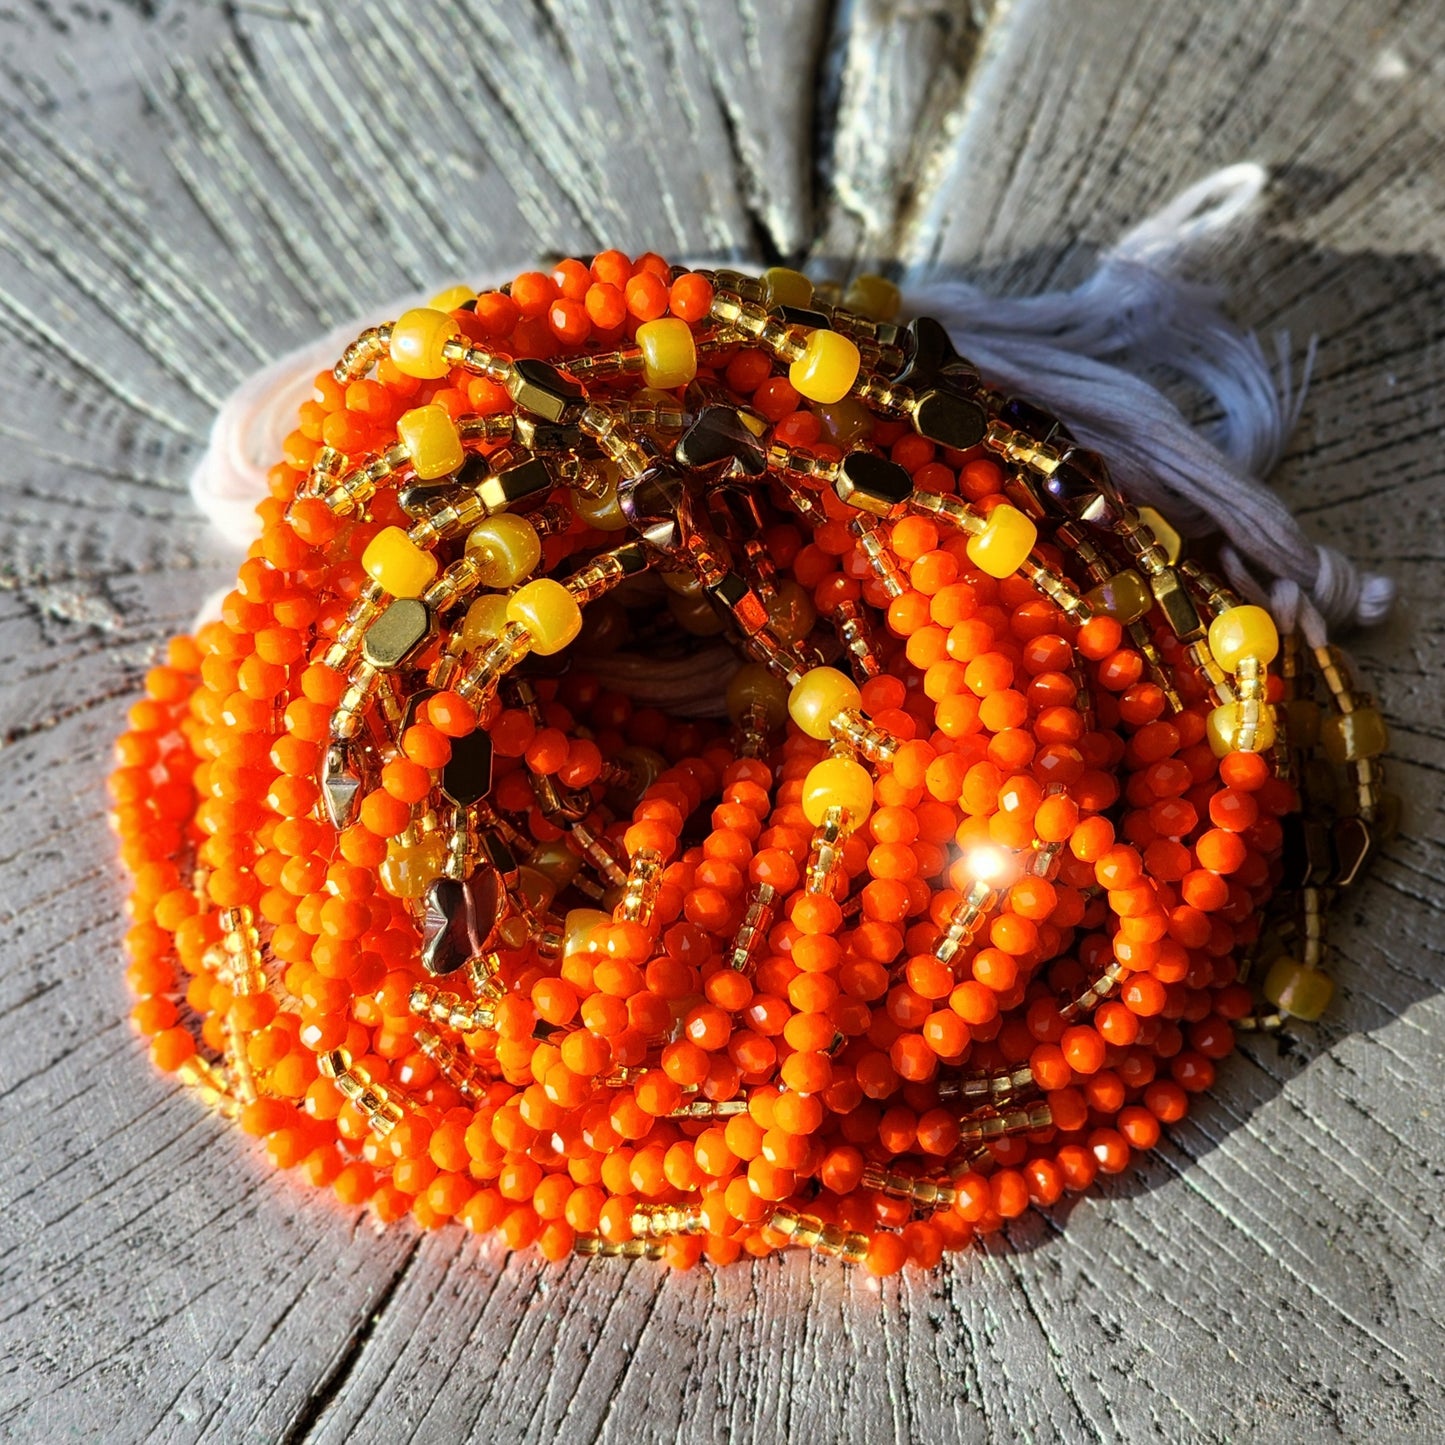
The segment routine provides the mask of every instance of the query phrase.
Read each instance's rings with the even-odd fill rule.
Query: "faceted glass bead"
[[[825,759],[813,766],[804,779],[801,805],[808,820],[815,826],[822,824],[829,808],[840,807],[847,813],[849,830],[859,828],[872,811],[874,781],[867,768],[852,759],[835,757]]]
[[[388,593],[399,598],[419,597],[435,579],[438,571],[437,558],[416,545],[401,528],[393,526],[385,528],[374,537],[364,550],[362,558],[363,569]]]
[[[636,341],[642,351],[644,376],[648,387],[668,389],[686,385],[697,375],[697,355],[692,331],[688,323],[676,317],[663,317],[642,324],[636,331]]]
[[[897,316],[901,307],[901,293],[895,283],[877,274],[864,273],[855,277],[848,287],[842,301],[844,309],[874,321],[890,322]]]
[[[1385,751],[1389,740],[1388,728],[1378,710],[1373,707],[1361,707],[1347,714],[1332,713],[1323,720],[1320,727],[1320,740],[1326,754],[1333,763],[1340,765],[1378,756]]]
[[[1143,577],[1138,573],[1130,569],[1118,573],[1091,589],[1083,598],[1094,612],[1110,616],[1126,625],[1138,620],[1148,612],[1152,604],[1152,595]]]
[[[410,455],[416,477],[427,482],[447,475],[460,468],[465,458],[458,430],[450,415],[441,406],[427,405],[407,411],[398,419],[397,426],[398,438]]]
[[[509,598],[507,604],[507,619],[525,628],[531,634],[533,650],[542,655],[550,655],[561,651],[575,639],[581,628],[582,620],[580,608],[575,598],[563,585],[551,578],[539,578],[527,583]]]
[[[483,563],[480,584],[488,588],[505,589],[514,586],[533,571],[542,556],[541,540],[533,526],[520,515],[502,513],[484,520],[469,532],[466,543],[466,552]]]
[[[1265,666],[1273,660],[1279,651],[1279,636],[1273,620],[1264,608],[1249,604],[1225,609],[1209,626],[1208,646],[1215,660],[1226,672],[1235,673],[1242,658],[1253,657]]]
[[[423,379],[438,379],[447,374],[451,367],[444,355],[444,346],[460,332],[452,317],[443,311],[430,308],[416,308],[406,312],[393,324],[389,351],[392,362],[404,374]]]
[[[1207,722],[1207,735],[1212,750],[1217,758],[1239,750],[1242,726],[1239,713],[1240,703],[1235,702],[1224,704],[1211,710]],[[1276,730],[1272,708],[1263,705],[1255,731],[1253,744],[1249,751],[1262,752],[1272,747],[1276,739]]]
[[[826,740],[830,737],[830,723],[841,711],[857,709],[861,706],[861,692],[851,679],[838,670],[828,667],[814,667],[794,685],[788,700],[788,710],[794,722],[807,734],[815,739]]]
[[[397,839],[389,841],[386,856],[377,870],[383,887],[394,896],[404,898],[421,898],[443,871],[446,853],[445,842],[440,834],[432,833],[413,843],[404,843]]]
[[[787,719],[789,708],[789,693],[786,684],[775,676],[762,664],[748,663],[739,668],[728,685],[726,696],[726,704],[729,716],[735,723],[740,722],[755,704],[760,704],[766,713],[768,728],[778,728]]]
[[[997,506],[989,515],[983,532],[969,538],[966,548],[970,560],[988,575],[1001,579],[1014,573],[1032,551],[1037,538],[1037,529],[1034,523],[1017,509],[1006,503]]]
[[[499,918],[506,908],[506,894],[496,869],[479,867],[465,882],[447,877],[435,877],[427,891],[422,933],[421,962],[433,976],[443,976],[456,972],[471,960],[485,954],[495,939]]]
[[[1334,983],[1327,975],[1316,969],[1310,969],[1290,956],[1282,956],[1270,967],[1263,984],[1263,992],[1268,1002],[1281,1012],[1308,1022],[1316,1021],[1321,1017],[1331,1000],[1334,992]]]
[[[764,271],[760,278],[763,287],[765,304],[771,308],[784,306],[807,307],[812,303],[814,289],[813,284],[807,276],[795,270],[784,267],[771,267]]]
[[[467,650],[475,650],[494,640],[508,621],[507,609],[508,597],[497,594],[480,597],[471,604],[464,618],[461,630],[463,645]]]
[[[816,330],[808,336],[803,356],[790,365],[789,381],[801,395],[811,401],[826,404],[838,402],[850,391],[859,373],[861,361],[857,346],[846,336],[834,331]]]
[[[999,411],[1000,419],[1008,426],[1023,433],[1038,442],[1045,442],[1057,433],[1065,431],[1058,419],[1039,407],[1015,397],[1007,399]]]
[[[1079,448],[1071,448],[1064,456],[1052,473],[1041,480],[1042,489],[1066,514],[1096,526],[1108,527],[1118,520],[1119,512],[1113,500],[1113,489],[1104,460],[1096,454]]]

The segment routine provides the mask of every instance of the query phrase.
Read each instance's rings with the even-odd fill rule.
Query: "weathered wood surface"
[[[1442,772],[1441,314],[1445,304],[1445,13],[1435,0],[1014,0],[1010,3],[544,0],[538,4],[111,3],[32,0],[0,9],[0,810],[0,1432],[19,1440],[781,1439],[972,1440],[1440,1438],[1445,1060],[1437,910],[1445,896]],[[1292,1045],[1254,1043],[1226,1067],[1218,1094],[1137,1173],[932,1275],[884,1284],[804,1259],[670,1278],[648,1267],[540,1266],[443,1232],[420,1241],[317,1203],[269,1175],[252,1148],[152,1073],[124,1018],[118,882],[102,817],[107,746],[148,658],[227,571],[182,490],[217,399],[257,360],[386,294],[465,271],[465,262],[603,245],[813,257],[834,270],[880,255],[1026,285],[1082,274],[1089,250],[1210,167],[1244,157],[1278,168],[1263,229],[1216,260],[1255,324],[1320,335],[1322,365],[1281,485],[1316,533],[1400,580],[1398,617],[1357,649],[1389,712],[1408,818],[1337,928],[1340,1001],[1324,1025]]]

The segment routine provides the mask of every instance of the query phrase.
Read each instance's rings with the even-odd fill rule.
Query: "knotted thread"
[[[908,313],[934,315],[955,334],[956,345],[995,387],[1033,400],[1060,415],[1081,443],[1104,454],[1130,495],[1161,508],[1185,536],[1224,533],[1224,567],[1235,586],[1270,605],[1285,628],[1298,621],[1323,640],[1325,624],[1374,624],[1385,618],[1395,587],[1388,577],[1360,573],[1344,554],[1309,540],[1286,505],[1261,480],[1278,462],[1298,419],[1316,351],[1311,340],[1297,385],[1292,378],[1288,334],[1278,334],[1273,368],[1258,339],[1223,316],[1219,291],[1177,274],[1195,247],[1228,231],[1250,212],[1269,179],[1263,167],[1248,163],[1223,168],[1188,188],[1102,253],[1092,275],[1075,288],[1025,296],[992,296],[957,280],[926,283],[904,294]],[[227,538],[245,545],[260,531],[253,507],[267,495],[266,477],[319,370],[328,367],[360,330],[423,301],[406,297],[290,352],[243,382],[222,407],[190,486],[197,503]],[[1147,376],[1162,371],[1199,389],[1217,409],[1216,419],[1196,427]]]

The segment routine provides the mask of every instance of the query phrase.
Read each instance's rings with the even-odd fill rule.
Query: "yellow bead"
[[[839,402],[826,405],[815,405],[811,409],[819,418],[825,435],[833,444],[846,451],[871,433],[875,415],[860,401],[852,397],[845,397]]]
[[[559,891],[569,885],[581,870],[583,860],[561,838],[536,845],[528,860],[528,865],[551,880]]]
[[[542,655],[550,655],[561,651],[573,641],[581,630],[582,620],[580,608],[575,598],[563,585],[550,578],[540,578],[527,583],[509,597],[507,604],[507,619],[525,628],[531,634],[533,650]]]
[[[428,308],[416,308],[405,313],[393,324],[390,345],[390,358],[397,369],[407,375],[423,379],[437,379],[447,374],[451,366],[443,354],[446,343],[459,334],[459,329],[452,317],[445,312]]]
[[[483,520],[468,534],[465,552],[483,562],[483,569],[479,579],[482,586],[498,589],[511,588],[532,572],[542,556],[541,539],[533,526],[523,516],[504,513]]]
[[[1177,565],[1183,553],[1183,537],[1178,531],[1156,508],[1142,506],[1137,509],[1139,517],[1153,535],[1156,544],[1161,548],[1170,566]]]
[[[379,532],[365,548],[362,558],[363,569],[388,593],[397,598],[412,598],[420,596],[434,580],[438,571],[438,559],[416,545],[400,527],[390,526]]]
[[[811,595],[795,581],[787,580],[778,585],[774,598],[766,605],[771,628],[776,638],[786,646],[790,646],[806,637],[811,631],[818,616]]]
[[[686,385],[697,375],[697,356],[693,333],[688,323],[676,317],[664,317],[641,324],[637,329],[636,340],[643,353],[643,372],[647,387],[670,389]]]
[[[847,395],[857,378],[861,363],[858,348],[848,337],[832,330],[816,329],[808,336],[803,356],[791,364],[789,378],[794,388],[808,400],[824,404],[836,403]]]
[[[447,313],[453,312],[476,301],[478,292],[467,286],[459,284],[445,289],[433,296],[427,304],[429,309]]]
[[[739,668],[728,685],[726,693],[726,705],[729,717],[736,723],[741,721],[756,704],[764,711],[767,727],[774,728],[781,726],[788,716],[789,691],[786,684],[771,673],[767,667],[758,663],[748,663]]]
[[[1263,608],[1253,605],[1242,605],[1227,609],[1213,620],[1208,630],[1208,645],[1213,658],[1224,671],[1234,673],[1242,659],[1252,656],[1265,666],[1274,659],[1279,649],[1279,636],[1273,620]]]
[[[557,885],[549,875],[527,863],[519,867],[515,890],[520,902],[524,904],[526,911],[534,914],[547,911],[559,890]]]
[[[469,607],[462,624],[461,634],[464,647],[469,650],[475,650],[494,640],[508,621],[507,610],[509,597],[494,593],[477,599]]]
[[[1388,728],[1378,710],[1372,707],[1361,707],[1347,714],[1330,714],[1321,722],[1320,739],[1326,754],[1333,763],[1340,765],[1378,756],[1385,751],[1389,740]]]
[[[1143,617],[1152,606],[1153,598],[1146,583],[1138,572],[1126,570],[1117,573],[1088,591],[1083,599],[1095,613],[1107,615],[1126,625]]]
[[[760,278],[764,293],[764,304],[771,308],[786,306],[804,308],[811,306],[814,292],[813,284],[807,276],[793,269],[782,267],[771,267],[764,271]]]
[[[805,674],[792,689],[788,702],[788,710],[794,722],[808,735],[820,740],[827,740],[830,736],[829,724],[841,711],[860,708],[862,695],[851,679],[838,670],[827,667],[815,667]]]
[[[579,490],[573,490],[568,499],[574,514],[583,522],[602,531],[621,531],[630,525],[617,497],[617,480],[614,476],[601,497],[592,497]]]
[[[1010,505],[1001,503],[989,514],[983,532],[969,538],[966,547],[968,557],[984,572],[993,577],[1002,579],[1013,574],[1029,555],[1037,540],[1037,529],[1032,520]]]
[[[1231,702],[1212,709],[1207,720],[1207,737],[1214,755],[1218,758],[1239,750],[1243,725],[1240,715],[1241,703]],[[1255,728],[1253,742],[1247,751],[1262,752],[1272,747],[1276,739],[1276,729],[1272,707],[1261,703],[1258,722]]]
[[[397,426],[398,438],[410,455],[416,478],[420,480],[433,480],[456,471],[464,462],[464,452],[457,428],[449,413],[441,406],[427,405],[407,411],[398,419]]]
[[[402,898],[418,898],[425,894],[430,885],[443,871],[446,855],[445,842],[439,834],[433,833],[414,843],[403,843],[395,838],[388,843],[387,853],[377,870],[383,887],[394,896]]]
[[[1280,1012],[1311,1022],[1320,1018],[1330,1002],[1334,991],[1333,981],[1325,974],[1316,969],[1310,969],[1291,957],[1283,956],[1276,960],[1267,973],[1263,986],[1264,997]]]
[[[879,275],[864,272],[853,279],[842,300],[843,308],[856,314],[878,322],[891,322],[898,314],[901,307],[901,292],[893,282]]]
[[[564,917],[562,953],[564,957],[583,952],[600,952],[602,946],[598,932],[599,928],[612,922],[611,914],[598,910],[587,908],[576,908],[568,911]]]
[[[700,637],[718,636],[726,629],[726,621],[705,593],[670,592],[667,599],[668,610],[679,626],[692,635]]]
[[[801,805],[809,822],[816,826],[823,822],[828,809],[839,806],[848,814],[848,831],[859,828],[872,811],[874,785],[872,776],[864,766],[848,758],[827,758],[815,765],[805,777]]]

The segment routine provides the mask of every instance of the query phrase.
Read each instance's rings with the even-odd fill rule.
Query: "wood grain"
[[[399,1],[93,5],[36,0],[0,15],[0,809],[0,1431],[15,1440],[790,1439],[1143,1440],[1437,1438],[1441,1432],[1443,1037],[1438,912],[1444,900],[1440,427],[1445,267],[1445,14],[1433,0],[1072,0],[724,4],[709,0],[413,7]],[[218,398],[257,360],[374,300],[491,262],[604,244],[768,258],[810,253],[824,270],[891,257],[914,279],[941,268],[1016,287],[1082,276],[1092,250],[1208,168],[1244,157],[1268,162],[1277,176],[1261,230],[1205,262],[1230,281],[1240,315],[1322,347],[1304,424],[1278,482],[1316,535],[1398,578],[1404,604],[1357,652],[1389,715],[1407,820],[1336,927],[1339,1004],[1316,1033],[1251,1044],[1224,1069],[1220,1091],[1137,1172],[930,1275],[883,1284],[806,1258],[670,1278],[646,1266],[541,1265],[456,1236],[382,1231],[271,1176],[252,1147],[154,1076],[128,1026],[118,953],[120,889],[103,820],[107,749],[145,665],[231,565],[189,509],[183,483]]]

